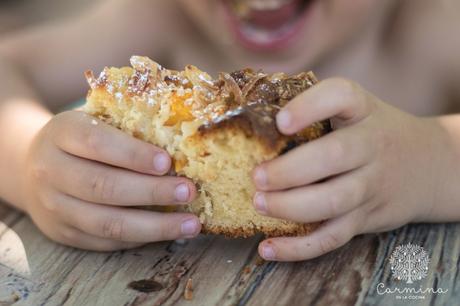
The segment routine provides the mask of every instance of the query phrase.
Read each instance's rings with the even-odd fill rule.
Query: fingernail
[[[169,170],[170,164],[170,159],[168,155],[164,153],[157,153],[154,157],[154,162],[153,160],[154,168],[157,172],[163,173]]]
[[[264,194],[260,192],[256,192],[255,196],[254,197],[254,202],[256,210],[260,213],[265,215],[267,212],[266,201],[265,196]]]
[[[193,236],[197,233],[199,226],[197,219],[190,219],[185,221],[184,221],[181,226],[181,233],[185,236]]]
[[[187,184],[186,183],[182,183],[178,185],[175,190],[175,197],[177,201],[182,202],[187,202],[189,198],[190,194],[189,188]]]
[[[286,110],[282,110],[277,114],[276,118],[277,124],[279,129],[288,129],[291,124],[291,114]]]
[[[267,183],[267,178],[266,173],[264,169],[260,167],[257,167],[254,173],[254,180],[256,184],[257,187],[265,187]]]
[[[273,248],[269,246],[263,246],[262,249],[262,256],[264,259],[271,260],[275,259],[275,252]]]

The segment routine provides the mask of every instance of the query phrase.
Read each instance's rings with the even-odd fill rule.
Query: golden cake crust
[[[212,225],[202,225],[202,229],[201,232],[207,234],[223,235],[227,237],[234,238],[239,238],[237,237],[245,238],[253,236],[257,234],[262,233],[267,237],[292,236],[304,236],[309,234],[321,226],[322,222],[317,222],[315,223],[300,224],[290,229],[267,227],[269,226],[259,226],[256,230],[252,227],[235,227],[231,228],[226,226]]]

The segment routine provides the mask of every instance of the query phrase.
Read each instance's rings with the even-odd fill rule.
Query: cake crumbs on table
[[[185,239],[177,239],[174,241],[176,244],[183,245],[187,244],[188,241]]]
[[[98,123],[94,118],[91,122],[92,125],[98,125]]]
[[[257,257],[255,261],[256,266],[260,266],[264,264],[265,262],[265,261],[262,257],[258,256]]]
[[[192,280],[193,279],[189,278],[186,283],[186,284],[184,292],[184,299],[187,300],[192,300],[193,298],[193,289]]]

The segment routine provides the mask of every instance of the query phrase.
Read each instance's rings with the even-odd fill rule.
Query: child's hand
[[[183,213],[161,213],[132,208],[137,205],[149,205],[182,204],[190,202],[196,195],[195,185],[186,178],[161,176],[169,170],[172,161],[164,150],[131,137],[116,129],[81,112],[71,111],[55,116],[36,136],[29,152],[26,167],[27,174],[22,192],[27,193],[26,211],[42,231],[52,239],[65,244],[92,250],[112,250],[132,247],[148,242],[193,237],[200,232],[200,222],[195,215]]]
[[[442,151],[444,147],[440,130],[431,119],[423,119],[412,116],[384,103],[352,82],[341,79],[328,79],[308,90],[289,103],[277,116],[278,129],[285,134],[294,134],[315,121],[331,118],[335,131],[321,138],[308,143],[256,168],[254,172],[254,180],[258,190],[254,198],[254,204],[259,214],[306,223],[327,220],[318,230],[304,237],[281,237],[264,240],[259,246],[259,252],[265,259],[286,261],[310,259],[340,247],[357,234],[390,230],[414,221],[426,221],[436,196],[436,188],[439,177]]]

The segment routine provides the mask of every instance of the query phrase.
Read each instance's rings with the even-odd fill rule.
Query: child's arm
[[[97,250],[110,250],[131,247],[147,242],[195,236],[200,230],[200,223],[196,216],[183,213],[164,214],[132,208],[138,205],[186,204],[195,197],[196,191],[193,183],[184,178],[162,176],[167,172],[171,163],[169,156],[161,149],[128,136],[121,132],[80,112],[72,111],[55,116],[37,101],[43,101],[52,108],[87,91],[83,81],[83,72],[88,62],[94,66],[99,62],[115,61],[127,55],[129,49],[145,54],[155,39],[151,32],[154,27],[143,30],[143,22],[137,22],[139,37],[117,30],[126,27],[132,31],[134,26],[122,22],[132,22],[123,13],[136,18],[142,17],[142,11],[136,12],[119,11],[117,16],[110,6],[106,6],[77,22],[64,25],[65,29],[46,28],[12,38],[0,43],[0,149],[0,197],[28,213],[40,229],[52,239],[73,246]],[[146,5],[149,1],[119,1],[118,10],[131,3],[126,9],[140,8],[139,3]],[[162,48],[153,48],[153,53],[160,52]],[[143,10],[152,12],[150,5]]]
[[[141,0],[137,1],[121,0],[115,1],[105,1],[96,5],[81,16],[43,25],[4,37],[0,41],[0,56],[17,66],[22,75],[26,77],[28,82],[40,96],[43,103],[53,109],[80,99],[87,89],[87,84],[83,75],[85,70],[90,69],[100,71],[105,65],[123,66],[133,54],[148,55],[161,63],[166,57],[171,43],[170,37],[174,37],[179,29],[171,25],[175,11],[169,1],[157,1]],[[164,31],[167,25],[168,31]]]
[[[444,222],[460,220],[460,187],[460,119],[459,115],[436,118],[419,118],[403,112],[381,101],[351,81],[340,79],[327,79],[294,99],[277,116],[278,127],[284,134],[292,134],[316,121],[331,118],[335,131],[319,139],[299,147],[274,160],[259,166],[254,172],[254,180],[259,191],[254,197],[254,205],[261,214],[302,222],[312,222],[328,220],[320,229],[305,237],[272,238],[261,242],[259,249],[262,256],[270,260],[300,260],[315,257],[340,247],[357,234],[390,230],[411,222]]]

